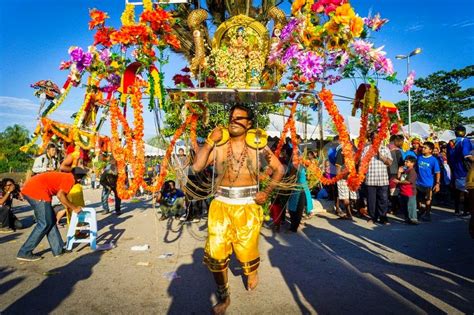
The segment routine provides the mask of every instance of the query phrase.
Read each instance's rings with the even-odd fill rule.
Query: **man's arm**
[[[215,153],[214,150],[214,145],[219,142],[222,138],[222,132],[221,127],[216,127],[211,133],[203,146],[196,154],[192,167],[193,171],[197,172],[201,172],[204,168],[212,162],[213,157]]]
[[[61,203],[67,208],[71,209],[75,212],[77,213],[81,212],[82,208],[80,206],[76,206],[69,201],[67,197],[67,194],[62,190],[60,190],[57,194],[57,196]]]
[[[273,190],[278,182],[283,178],[284,172],[284,168],[278,159],[268,147],[265,147],[266,152],[269,162],[269,167],[273,170],[271,180],[265,190],[257,193],[255,197],[256,203],[260,205],[264,204],[268,198],[269,195]]]

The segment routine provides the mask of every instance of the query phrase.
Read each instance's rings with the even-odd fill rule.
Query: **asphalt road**
[[[454,217],[451,210],[436,208],[432,216],[434,221],[411,227],[393,219],[390,226],[371,225],[360,219],[353,222],[336,219],[334,215],[324,212],[308,221],[305,227],[298,234],[274,233],[266,227],[262,228],[260,246],[261,255],[260,284],[255,292],[247,292],[244,287],[240,266],[233,256],[230,268],[231,303],[227,314],[444,314],[474,314],[474,242],[467,233],[467,218]],[[98,214],[99,244],[114,243],[117,247],[107,251],[91,251],[87,245],[75,245],[73,252],[54,259],[45,238],[37,249],[45,258],[37,262],[20,262],[15,259],[16,253],[31,231],[31,227],[12,234],[0,234],[0,314],[110,314],[207,314],[215,301],[213,280],[208,270],[202,263],[204,242],[206,237],[206,221],[183,225],[176,221],[159,221],[150,201],[124,202],[122,216]],[[84,192],[91,205],[99,209],[100,191],[88,189]],[[20,206],[18,216],[25,222],[31,222],[32,211]],[[130,247],[146,244],[151,247],[146,251],[132,251]],[[66,228],[60,229],[65,240]]]

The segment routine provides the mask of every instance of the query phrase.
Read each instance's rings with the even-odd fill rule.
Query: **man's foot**
[[[227,297],[214,306],[212,309],[213,314],[217,315],[221,315],[225,314],[226,310],[230,304],[230,296],[227,296]]]
[[[159,220],[162,221],[166,220],[169,218],[167,216],[163,215],[162,215]]]
[[[43,257],[39,255],[34,254],[30,253],[32,254],[28,254],[22,255],[18,254],[16,258],[17,260],[33,262],[34,261],[41,260]]]
[[[255,290],[258,284],[258,272],[256,271],[247,276],[247,289],[248,291],[252,291]]]

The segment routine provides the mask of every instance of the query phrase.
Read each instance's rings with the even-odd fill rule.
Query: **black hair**
[[[11,178],[5,178],[1,180],[0,185],[0,190],[2,190],[2,192],[5,186],[8,182],[13,182],[11,183],[15,184],[15,181]]]
[[[455,133],[456,137],[464,137],[466,133],[466,128],[464,126],[460,125],[459,125],[455,127]]]
[[[408,155],[405,159],[405,161],[408,161],[413,163],[416,164],[417,160],[413,155]]]
[[[396,141],[398,139],[398,135],[394,134],[392,136],[391,134],[389,141],[392,142]]]
[[[56,144],[52,143],[54,142],[49,142],[51,143],[48,143],[46,150],[48,150],[52,148],[58,149],[57,148]]]
[[[433,143],[429,141],[427,141],[422,144],[428,146],[431,150],[432,151],[433,151],[435,147]]]

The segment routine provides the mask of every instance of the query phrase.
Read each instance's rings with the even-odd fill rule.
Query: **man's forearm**
[[[213,148],[214,147],[207,143],[206,142],[203,146],[197,153],[192,166],[193,171],[198,172],[202,171],[207,165],[207,162],[211,152],[212,152]]]

